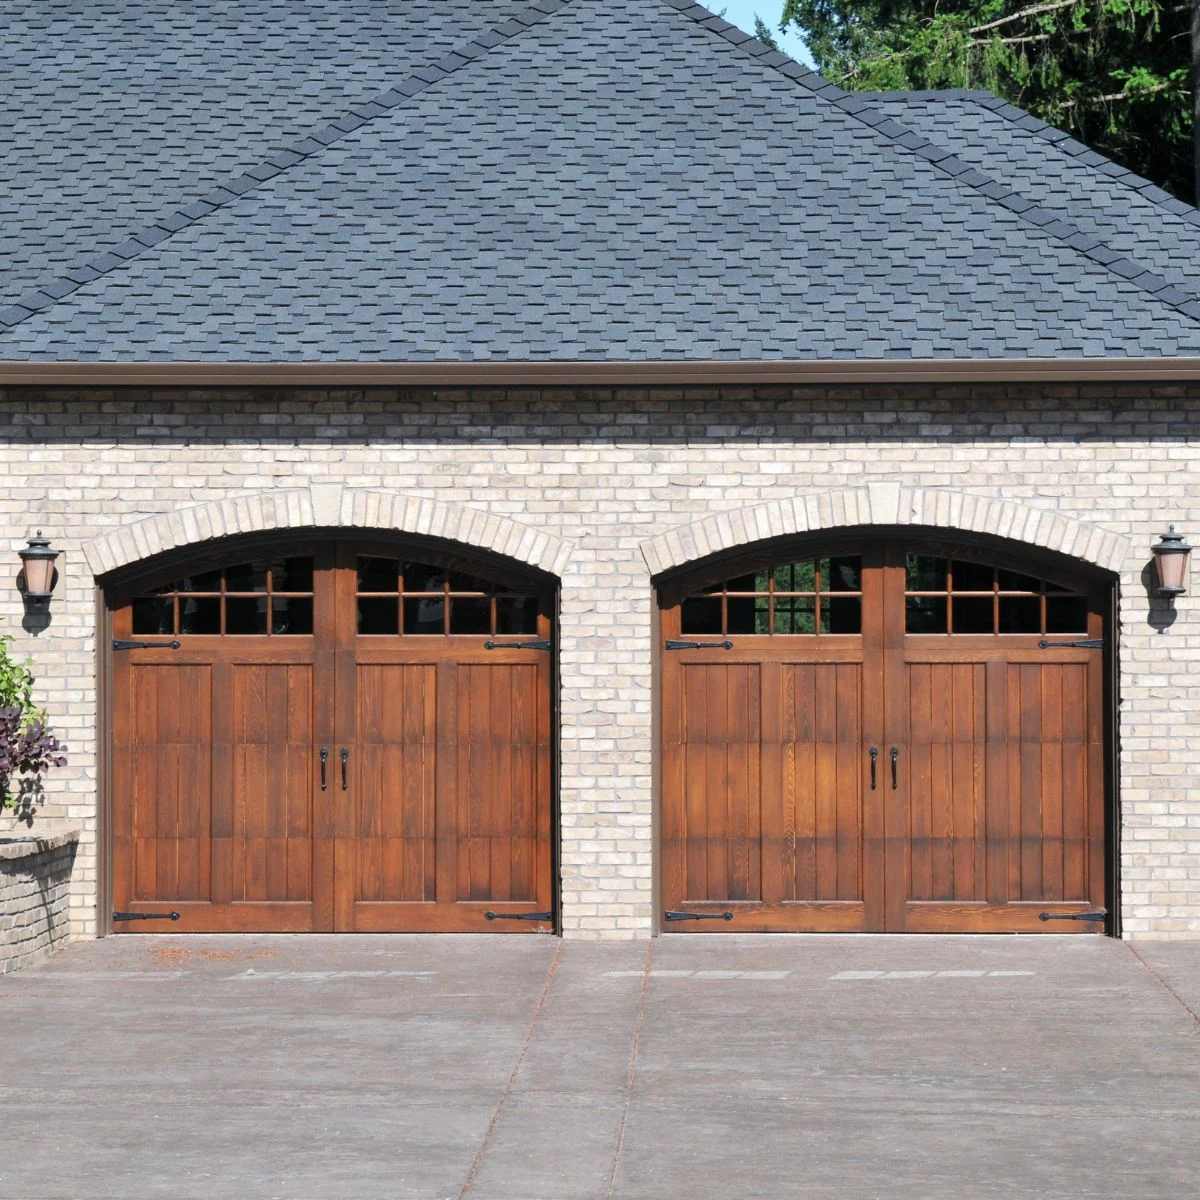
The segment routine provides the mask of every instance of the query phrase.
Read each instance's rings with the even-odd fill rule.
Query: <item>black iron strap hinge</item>
[[[492,921],[498,919],[505,919],[529,921],[553,921],[553,914],[549,912],[515,913],[500,913],[489,910],[484,912],[485,920]]]
[[[1103,639],[1087,639],[1058,642],[1053,642],[1046,639],[1041,639],[1038,644],[1041,649],[1064,647],[1094,649],[1102,649],[1104,645]]]
[[[729,650],[733,648],[732,640],[726,639],[719,642],[704,643],[695,641],[668,639],[665,644],[667,650],[702,649],[720,649]]]
[[[168,913],[144,913],[115,911],[112,915],[112,921],[163,920],[179,921],[181,914],[177,911],[172,911]]]
[[[1106,921],[1107,916],[1107,910],[1102,908],[1095,911],[1082,913],[1056,914],[1048,912],[1039,913],[1040,921],[1061,920],[1100,922]]]
[[[173,640],[169,642],[152,642],[132,640],[125,640],[115,639],[112,644],[112,649],[115,651],[149,649],[167,649],[176,650],[181,648],[181,641]]]
[[[499,642],[489,639],[483,647],[488,650],[509,649],[528,649],[549,651],[553,648],[550,640],[533,640],[517,642]]]
[[[734,920],[734,912],[726,910],[720,913],[699,913],[683,911],[665,911],[664,916],[666,921],[672,922],[708,919],[730,921]]]

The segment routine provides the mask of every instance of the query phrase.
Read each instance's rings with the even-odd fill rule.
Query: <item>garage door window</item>
[[[861,556],[805,559],[770,565],[752,573],[734,576],[683,599],[681,610],[681,632],[688,634],[745,635],[804,635],[859,634],[861,630]]]

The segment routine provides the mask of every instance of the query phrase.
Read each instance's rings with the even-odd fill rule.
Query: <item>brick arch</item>
[[[462,505],[378,490],[348,488],[338,484],[314,484],[309,487],[246,493],[161,514],[116,529],[84,544],[83,551],[92,573],[98,577],[173,549],[240,534],[321,527],[389,531],[434,537],[494,552],[559,577],[573,549],[565,540],[487,511]]]
[[[987,534],[1038,546],[1118,574],[1129,561],[1132,547],[1127,538],[1104,528],[1067,518],[1047,509],[940,488],[921,488],[884,483],[810,493],[710,515],[690,524],[677,527],[642,543],[642,552],[653,577],[713,554],[771,538],[850,527],[913,525]]]

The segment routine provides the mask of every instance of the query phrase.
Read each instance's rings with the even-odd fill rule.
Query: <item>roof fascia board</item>
[[[825,385],[984,384],[1165,383],[1200,381],[1200,358],[1093,359],[836,360],[731,362],[713,361],[608,362],[230,363],[0,362],[0,387],[154,387],[179,388],[244,387],[584,387]]]

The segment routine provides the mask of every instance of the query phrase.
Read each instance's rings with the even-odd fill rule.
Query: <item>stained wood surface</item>
[[[487,636],[358,636],[354,578],[356,545],[317,546],[313,636],[184,636],[181,650],[153,649],[114,652],[113,790],[114,902],[118,911],[181,912],[180,922],[117,924],[117,931],[300,931],[309,930],[538,932],[549,924],[484,918],[484,913],[552,910],[550,652],[484,648]],[[131,637],[131,608],[114,611],[114,636]],[[538,638],[551,638],[549,601],[538,616]],[[320,749],[329,752],[321,787]],[[341,751],[348,752],[344,788]]]
[[[662,671],[662,889],[665,908],[713,914],[732,910],[735,920],[667,923],[666,930],[690,933],[757,930],[830,931],[1096,932],[1090,922],[1042,922],[1038,915],[1089,911],[1105,904],[1103,651],[1069,646],[1040,647],[1037,635],[907,635],[903,549],[881,544],[864,548],[862,635],[734,636],[734,649],[665,650]],[[680,607],[675,596],[662,619],[664,638],[680,638]],[[1098,593],[1093,592],[1088,637],[1104,636]],[[877,749],[874,790],[869,779],[871,747]]]

